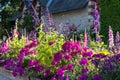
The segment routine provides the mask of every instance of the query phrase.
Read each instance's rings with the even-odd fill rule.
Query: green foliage
[[[105,42],[97,42],[91,41],[90,43],[90,47],[91,47],[94,53],[95,54],[99,54],[99,53],[107,55],[110,55],[110,53],[106,48],[107,46],[103,43]]]
[[[39,28],[36,30],[39,30],[39,34],[38,32],[39,36],[38,38],[37,38],[39,42],[40,40],[40,42],[36,49],[37,51],[37,55],[36,53],[37,58],[40,62],[40,64],[43,64],[47,67],[51,67],[51,63],[53,59],[53,54],[60,51],[62,46],[65,41],[63,35],[59,35],[56,31],[52,30],[49,31],[45,33],[42,31],[42,25],[44,24],[41,24]],[[53,40],[53,44],[51,45],[48,43],[52,42]]]
[[[8,6],[1,12],[2,16],[2,22],[0,24],[0,30],[2,30],[0,36],[0,38],[4,37],[2,36],[7,34],[4,33],[6,33],[5,30],[6,28],[7,30],[10,34],[11,28],[12,27],[14,27],[12,23],[11,25],[10,19],[15,15],[19,8],[20,4],[20,1],[22,0],[11,0],[11,4]],[[1,0],[1,3],[3,7],[5,4],[6,2],[7,4],[8,0]]]
[[[100,12],[101,16],[100,14],[101,18],[100,17],[101,25],[101,32],[100,33],[104,36],[103,40],[107,43],[108,33],[108,29],[109,25],[112,26],[114,32],[120,31],[120,0],[100,0],[100,4],[101,14]]]

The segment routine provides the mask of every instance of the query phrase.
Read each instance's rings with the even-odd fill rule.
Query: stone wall
[[[88,8],[86,7],[84,8],[79,10],[75,10],[64,12],[59,13],[55,14],[52,15],[54,22],[58,24],[62,22],[63,23],[64,23],[68,20],[72,23],[70,24],[74,24],[79,27],[76,28],[79,30],[85,30],[85,28],[89,30],[88,21]]]

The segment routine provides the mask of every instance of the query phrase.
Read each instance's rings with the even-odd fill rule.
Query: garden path
[[[10,79],[9,78],[5,76],[0,73],[0,80],[12,80]]]

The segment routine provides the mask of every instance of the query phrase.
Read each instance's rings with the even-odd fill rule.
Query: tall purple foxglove
[[[49,11],[47,7],[46,9],[46,13],[45,14],[47,25],[49,27],[55,28],[55,25],[53,19],[52,19]]]
[[[109,27],[109,47],[113,47],[114,45],[114,40],[113,31],[110,25]]]
[[[94,34],[98,33],[100,24],[99,17],[99,11],[97,9],[98,6],[97,5],[96,3],[94,12],[93,16],[94,20],[93,30],[93,33],[96,33]]]

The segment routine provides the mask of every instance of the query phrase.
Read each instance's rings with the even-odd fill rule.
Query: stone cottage
[[[18,18],[22,17],[25,12],[25,11],[27,8],[29,2],[31,2],[36,9],[37,9],[39,17],[45,16],[44,15],[44,10],[46,7],[49,9],[49,13],[50,12],[55,23],[58,24],[66,22],[66,21],[70,21],[71,24],[74,24],[77,28],[77,30],[84,30],[86,27],[89,31],[90,27],[93,25],[93,13],[95,4],[99,1],[97,0],[22,0],[21,5],[18,12],[11,20],[11,21],[15,21]],[[41,7],[43,8],[41,11]]]

